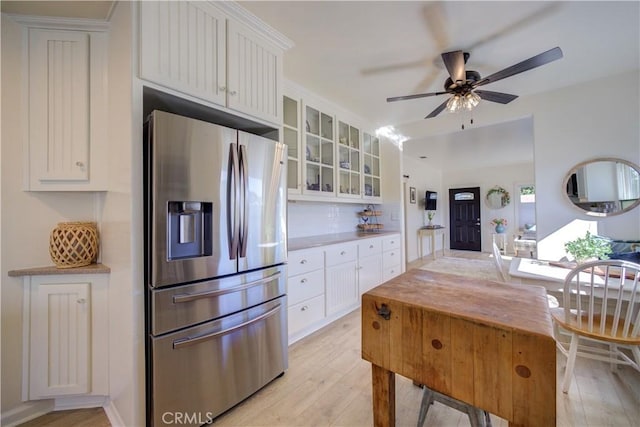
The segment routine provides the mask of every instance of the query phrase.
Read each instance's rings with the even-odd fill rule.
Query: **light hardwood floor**
[[[238,427],[253,426],[338,426],[351,427],[372,425],[371,387],[371,369],[369,363],[360,358],[360,311],[356,310],[325,328],[291,346],[289,353],[289,368],[285,375],[217,419],[213,425]],[[565,396],[560,390],[560,382],[564,368],[564,358],[558,354],[557,427],[571,427],[638,426],[640,418],[640,373],[624,367],[613,374],[605,363],[580,359],[576,362],[575,377],[569,393]],[[397,376],[396,413],[398,426],[416,426],[422,391],[407,379]],[[449,427],[470,425],[467,416],[436,402],[429,411],[425,426]],[[45,425],[51,427],[67,427],[106,424],[74,424],[63,420],[59,422],[28,424],[28,426]],[[493,427],[508,427],[505,420],[492,416]],[[447,255],[465,257],[483,257],[487,254],[453,253]],[[413,263],[412,268],[423,264]]]

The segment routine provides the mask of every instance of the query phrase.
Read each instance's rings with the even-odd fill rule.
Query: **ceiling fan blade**
[[[513,33],[522,30],[524,27],[529,26],[541,21],[554,14],[560,9],[567,6],[560,2],[556,2],[552,3],[540,3],[544,4],[536,11],[513,22],[502,28],[498,29],[494,32],[478,40],[474,43],[468,46],[464,46],[464,50],[468,52],[473,52],[482,46],[490,43],[500,38],[504,38]]]
[[[409,100],[419,98],[434,96],[445,94],[449,93],[447,92],[434,92],[430,93],[427,93],[410,95],[394,97],[387,98],[387,102],[391,102],[405,100]]]
[[[492,91],[474,90],[473,92],[480,96],[484,100],[503,104],[507,104],[515,99],[519,96],[510,94]]]
[[[446,52],[441,55],[444,63],[450,75],[451,79],[454,83],[457,81],[466,81],[465,63],[463,51],[459,50],[458,51]]]
[[[424,118],[426,119],[435,117],[446,108],[447,102],[450,100],[448,99],[447,99],[428,115]]]
[[[554,48],[518,63],[488,76],[475,83],[473,86],[475,87],[494,82],[532,69],[546,64],[561,58],[563,57],[562,50],[558,47]]]

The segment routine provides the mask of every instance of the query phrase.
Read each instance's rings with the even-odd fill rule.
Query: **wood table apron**
[[[508,420],[510,426],[556,426],[556,349],[545,289],[537,286],[518,286],[448,274],[413,269],[363,294],[362,299],[362,358],[372,363],[374,426],[395,426],[395,372],[439,392],[490,412]]]
[[[440,226],[436,228],[433,227],[429,228],[422,228],[418,229],[419,249],[419,256],[421,260],[424,256],[423,243],[423,237],[425,236],[430,238],[431,250],[432,259],[436,260],[436,237],[438,234],[442,235],[442,251],[444,257],[445,243],[445,227]]]

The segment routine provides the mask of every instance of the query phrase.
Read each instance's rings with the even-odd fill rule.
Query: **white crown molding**
[[[209,2],[231,17],[248,26],[261,35],[274,43],[280,48],[284,50],[288,50],[294,46],[294,42],[278,31],[254,15],[234,1],[213,1]]]
[[[22,25],[35,28],[60,29],[90,31],[108,31],[110,27],[110,23],[103,20],[53,17],[10,14],[4,14],[6,15],[16,22]]]

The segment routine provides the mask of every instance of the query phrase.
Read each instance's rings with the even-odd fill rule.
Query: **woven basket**
[[[50,235],[50,241],[49,252],[52,259],[57,268],[69,268],[85,266],[93,263],[97,260],[98,254],[98,240],[97,224],[94,222],[64,222],[59,224],[52,231]]]

